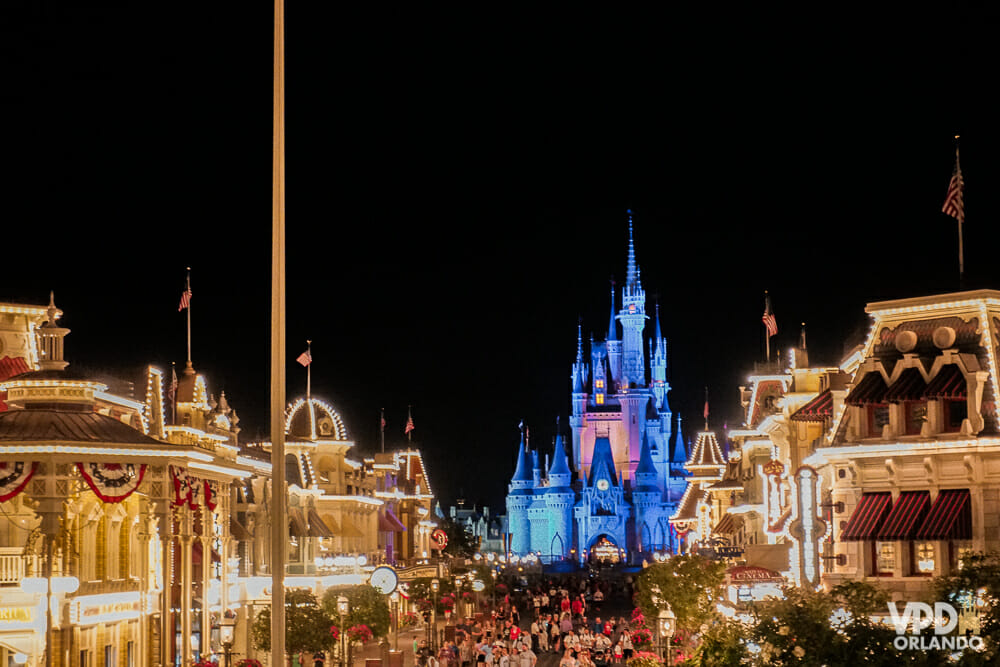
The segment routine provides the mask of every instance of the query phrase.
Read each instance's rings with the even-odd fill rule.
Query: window
[[[965,556],[973,551],[971,541],[949,541],[950,565],[953,571],[958,571],[962,569],[962,560]]]
[[[922,427],[927,418],[927,403],[924,401],[916,402],[907,401],[905,404],[905,435],[919,435]]]
[[[879,576],[893,576],[896,565],[896,550],[894,542],[885,542],[875,541],[874,546],[873,562],[874,568],[874,575]]]
[[[595,382],[595,388],[598,389],[603,389],[604,387],[604,380],[602,379],[597,379]]]
[[[934,570],[936,561],[935,555],[935,546],[933,542],[913,542],[913,556],[912,560],[913,564],[914,574],[922,576],[931,576]]]
[[[948,432],[956,432],[960,430],[963,421],[968,416],[966,399],[948,400],[944,402],[944,430]]]
[[[869,437],[880,437],[885,425],[889,424],[889,409],[888,405],[882,404],[874,404],[869,407],[869,425],[870,423]]]
[[[604,403],[604,394],[600,393],[599,392],[596,396],[596,404],[599,405],[603,405]]]

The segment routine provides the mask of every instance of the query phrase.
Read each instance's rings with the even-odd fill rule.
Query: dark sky
[[[775,347],[793,345],[805,320],[813,362],[837,364],[847,342],[866,330],[865,303],[957,289],[957,225],[940,211],[954,162],[954,135],[960,133],[966,188],[966,285],[1000,288],[995,252],[1000,235],[995,53],[986,34],[993,18],[962,12],[948,30],[927,36],[810,28],[796,35],[736,20],[732,29],[679,16],[635,17],[618,27],[597,16],[587,29],[507,17],[359,16],[292,3],[287,12],[287,246],[289,398],[305,392],[305,372],[293,359],[313,340],[313,392],[339,409],[362,454],[378,450],[378,412],[386,408],[388,448],[399,444],[409,404],[434,489],[447,505],[458,495],[500,506],[516,453],[519,420],[530,425],[534,443],[548,448],[559,416],[565,426],[578,319],[586,336],[604,337],[611,277],[624,278],[628,208],[634,211],[636,251],[648,295],[658,295],[670,348],[671,405],[694,427],[708,386],[715,425],[739,423],[737,387],[765,352],[760,321],[764,290],[770,291],[779,327]],[[107,3],[82,3],[71,10],[44,3],[12,3],[0,12],[0,43],[13,67],[2,94],[9,177],[3,180],[4,271],[0,299],[45,304],[52,289],[72,332],[66,347],[74,368],[130,373],[148,363],[184,365],[186,319],[176,311],[187,265],[192,267],[194,362],[214,394],[223,389],[240,416],[247,441],[268,434],[271,182],[271,10],[269,6],[123,8]]]

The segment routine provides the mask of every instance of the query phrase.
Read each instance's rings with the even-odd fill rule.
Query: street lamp
[[[220,621],[220,638],[224,653],[225,667],[231,667],[230,661],[231,657],[231,649],[234,642],[234,634],[235,618],[226,613]]]
[[[349,611],[349,600],[342,595],[337,598],[337,609],[340,619],[341,656],[341,663],[342,667],[347,667],[347,634],[344,619]]]
[[[674,633],[676,624],[676,618],[669,604],[667,604],[666,608],[659,611],[658,616],[658,629],[661,640],[666,640],[666,652],[665,659],[667,667],[671,666],[671,659],[672,637]]]
[[[431,580],[432,600],[431,634],[430,648],[431,646],[431,651],[436,653],[437,628],[436,621],[436,600],[440,585],[439,579],[435,578]]]

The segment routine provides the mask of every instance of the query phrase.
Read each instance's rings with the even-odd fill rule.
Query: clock
[[[393,568],[385,566],[381,566],[374,569],[371,574],[369,583],[381,593],[387,596],[397,589],[398,581],[398,576]]]
[[[601,491],[606,491],[610,487],[608,479],[599,479],[596,484],[597,489]]]

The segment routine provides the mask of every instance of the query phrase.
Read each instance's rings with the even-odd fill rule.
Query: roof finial
[[[630,209],[627,211],[629,219],[629,236],[628,257],[627,270],[626,289],[630,290],[634,288],[636,280],[636,266],[633,236],[633,228],[632,213]]]

